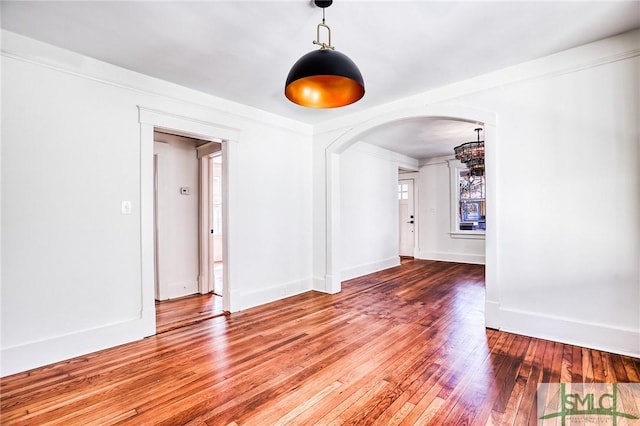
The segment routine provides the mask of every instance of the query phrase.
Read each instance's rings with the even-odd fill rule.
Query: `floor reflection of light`
[[[212,332],[215,336],[209,342],[209,347],[211,351],[211,365],[217,369],[219,369],[221,374],[226,374],[230,366],[229,349],[230,344],[228,338],[228,333],[227,316],[218,317],[211,320],[215,326]],[[225,330],[222,333],[221,330]]]

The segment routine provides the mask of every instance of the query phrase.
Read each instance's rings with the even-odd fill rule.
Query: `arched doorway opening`
[[[326,192],[325,207],[325,292],[336,293],[341,290],[340,272],[341,268],[340,253],[341,230],[340,215],[340,156],[345,150],[358,141],[362,135],[386,124],[402,120],[423,117],[432,117],[447,118],[482,123],[484,127],[485,151],[485,173],[487,177],[487,228],[485,236],[485,326],[499,329],[498,309],[499,305],[499,284],[495,273],[497,256],[496,237],[499,231],[496,210],[498,199],[496,195],[498,168],[495,148],[497,143],[496,120],[495,113],[457,105],[429,105],[420,107],[405,109],[383,114],[355,125],[329,143],[325,151],[325,188]]]

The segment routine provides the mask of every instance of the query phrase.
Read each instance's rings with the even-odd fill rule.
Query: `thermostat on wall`
[[[180,193],[183,195],[190,195],[191,193],[191,188],[189,187],[181,187],[180,189]]]

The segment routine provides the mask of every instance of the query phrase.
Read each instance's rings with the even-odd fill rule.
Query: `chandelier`
[[[477,132],[477,141],[467,142],[460,145],[454,148],[455,158],[461,161],[469,170],[471,176],[484,176],[484,140],[480,142],[480,132],[483,128],[477,128],[473,130]]]

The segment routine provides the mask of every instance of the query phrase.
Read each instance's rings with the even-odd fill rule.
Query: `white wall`
[[[317,126],[313,138],[309,126],[112,66],[6,32],[2,32],[2,266],[1,335],[3,375],[130,341],[153,333],[153,294],[141,291],[149,286],[141,279],[141,268],[150,261],[141,249],[151,216],[140,213],[140,202],[149,196],[140,192],[150,181],[145,155],[153,149],[143,144],[137,108],[141,106],[235,130],[239,140],[227,145],[229,181],[229,273],[232,310],[242,309],[309,289],[335,291],[340,250],[327,250],[342,237],[331,229],[341,218],[330,207],[339,205],[339,170],[333,162],[360,133],[410,111],[449,117],[448,111],[476,111],[462,118],[498,117],[487,127],[487,319],[504,330],[640,356],[640,236],[639,73],[638,47],[640,32],[636,31],[439,89]],[[120,215],[121,200],[133,201],[132,215]],[[518,179],[529,170],[536,178]]]
[[[398,166],[390,151],[360,142],[343,152],[340,159],[341,192],[340,190],[341,222],[343,227],[341,249],[341,279],[345,280],[390,267],[399,265],[399,239],[397,182]]]
[[[199,259],[199,183],[198,160],[194,142],[181,140],[177,137],[158,135],[154,144],[154,150],[158,160],[157,222],[158,233],[157,237],[158,291],[155,299],[164,300],[180,297],[198,292]],[[189,194],[182,194],[180,188],[190,188]]]
[[[485,260],[485,246],[484,239],[464,238],[451,236],[451,189],[449,164],[447,159],[440,158],[431,160],[421,166],[419,174],[419,187],[418,216],[420,223],[418,238],[419,249],[417,257],[421,259],[484,264]]]
[[[332,225],[336,223],[332,206],[339,176],[331,175],[334,156],[358,138],[359,134],[393,119],[424,115],[448,116],[451,111],[471,111],[463,117],[488,122],[486,117],[495,116],[485,132],[487,159],[487,294],[486,315],[488,324],[508,331],[622,353],[640,356],[640,159],[639,151],[640,75],[639,51],[640,31],[635,31],[435,90],[317,126],[315,154],[316,208],[325,208],[325,221],[314,220],[316,240],[315,278],[325,277],[327,287],[335,288],[332,241],[339,237]]]
[[[311,289],[311,247],[312,236],[310,232],[312,210],[310,189],[310,137],[302,137],[282,128],[252,125],[243,129],[242,138],[253,143],[239,143],[237,149],[241,163],[237,167],[237,196],[242,198],[233,213],[236,226],[228,231],[237,246],[231,256],[234,291],[239,292],[238,301],[234,310],[244,309]]]
[[[485,91],[459,99],[458,101],[499,112],[497,157],[498,231],[499,255],[498,259],[500,320],[505,330],[640,356],[640,134],[638,125],[640,114],[640,62],[637,48],[640,43],[640,33],[636,32],[606,42],[617,48],[600,60],[565,72]],[[586,54],[600,45],[582,47]],[[620,51],[629,53],[611,57]]]
[[[1,295],[2,375],[6,375],[140,338],[155,333],[152,275],[144,274],[144,267],[154,260],[140,248],[147,243],[152,215],[147,206],[141,214],[141,203],[152,196],[152,139],[142,139],[138,113],[139,106],[215,125],[222,129],[234,129],[239,138],[228,145],[229,199],[229,279],[231,311],[239,310],[311,288],[311,129],[306,125],[135,73],[3,31],[2,38],[2,284]],[[122,215],[120,211],[121,200],[132,200],[132,215]]]

